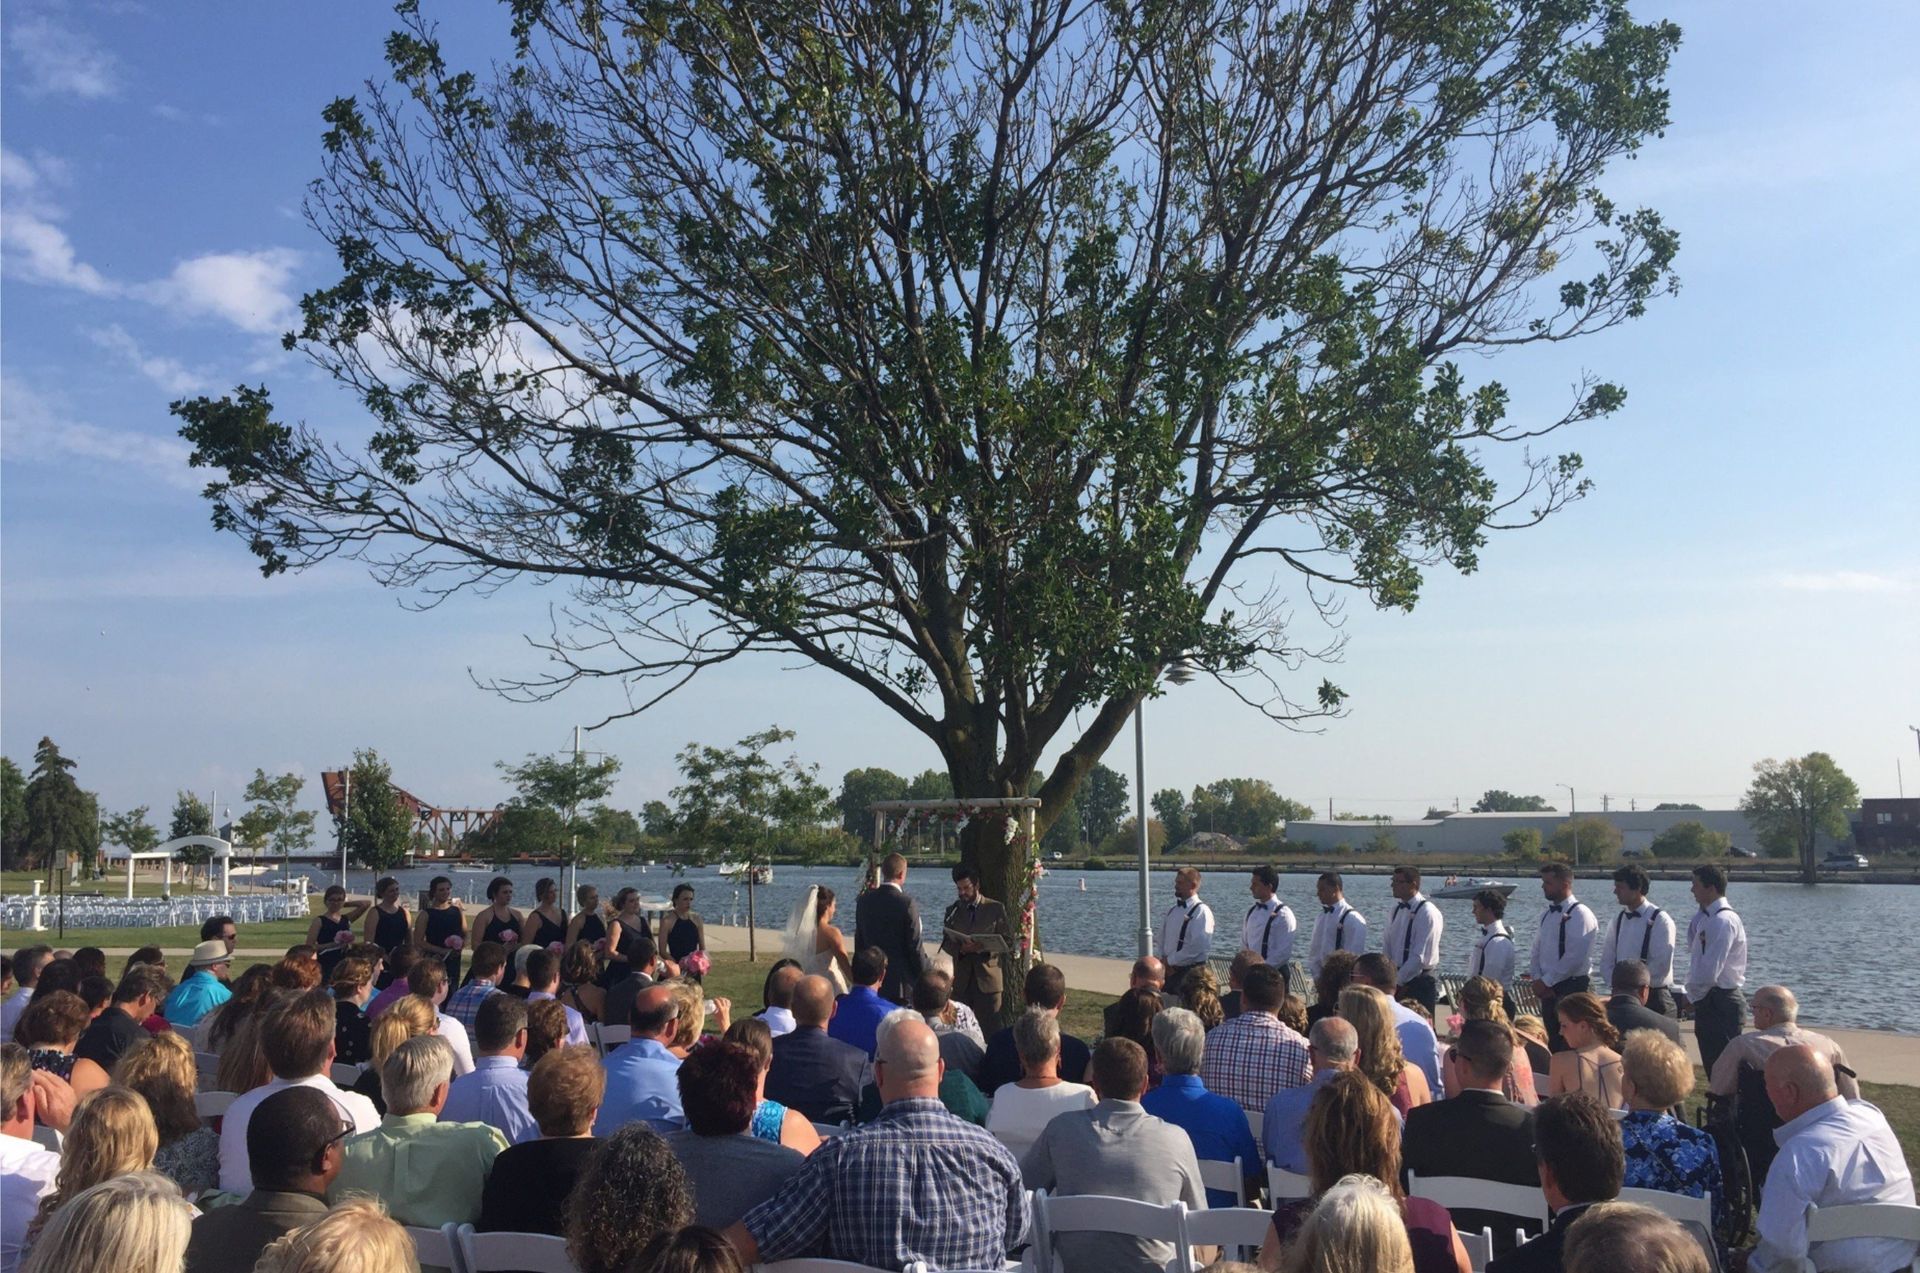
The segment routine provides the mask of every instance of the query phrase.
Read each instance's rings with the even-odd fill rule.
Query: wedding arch
[[[1017,846],[1019,859],[1026,863],[1020,877],[1020,897],[1004,899],[1015,916],[1016,943],[1009,971],[1009,992],[1016,997],[1030,967],[1041,956],[1036,916],[1039,882],[1043,874],[1035,822],[1042,801],[1031,796],[878,801],[867,806],[874,820],[862,891],[876,883],[878,861],[886,855],[888,840],[919,824],[944,822],[960,827],[980,820],[999,821],[1005,842]]]

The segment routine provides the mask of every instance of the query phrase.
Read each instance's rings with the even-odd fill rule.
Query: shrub
[[[1650,846],[1651,852],[1659,858],[1694,859],[1725,856],[1731,846],[1731,837],[1725,833],[1711,831],[1698,821],[1688,820],[1675,823],[1654,837]]]
[[[1548,856],[1570,861],[1575,859],[1576,835],[1579,862],[1586,864],[1601,864],[1616,860],[1622,843],[1620,831],[1609,821],[1596,817],[1579,817],[1570,819],[1556,828],[1545,844]]]
[[[1535,862],[1541,858],[1542,837],[1538,828],[1529,826],[1514,829],[1503,834],[1501,839],[1505,854],[1524,862]]]
[[[1106,861],[1099,857],[1089,857],[1084,862],[1083,869],[1087,871],[1104,871],[1110,869]]]

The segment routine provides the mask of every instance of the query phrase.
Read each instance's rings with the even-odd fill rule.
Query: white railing
[[[65,925],[71,928],[150,928],[196,926],[215,915],[230,915],[238,925],[308,917],[310,905],[304,896],[276,894],[246,894],[242,895],[192,894],[168,898],[148,897],[127,898],[68,895],[64,900]],[[42,925],[51,926],[60,912],[61,900],[44,894],[0,896],[0,927],[12,931],[28,931],[37,917]]]

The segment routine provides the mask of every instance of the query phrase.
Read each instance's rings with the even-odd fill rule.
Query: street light
[[[1140,957],[1144,958],[1153,954],[1154,934],[1151,916],[1150,857],[1146,786],[1144,766],[1143,696],[1135,710],[1136,756],[1136,817],[1138,866],[1140,941]],[[1175,685],[1184,685],[1193,679],[1196,670],[1182,657],[1175,657],[1163,672],[1165,680]]]
[[[1573,844],[1574,858],[1573,865],[1577,868],[1579,864],[1579,852],[1577,818],[1577,799],[1574,789],[1570,784],[1560,783],[1558,786],[1569,791],[1569,823],[1573,831]]]

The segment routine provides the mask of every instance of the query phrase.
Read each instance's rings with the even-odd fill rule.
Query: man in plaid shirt
[[[468,983],[450,995],[445,1005],[445,1014],[457,1020],[473,1035],[481,1004],[490,995],[498,993],[497,984],[506,967],[506,948],[498,942],[481,942],[473,950],[471,964],[471,978]]]
[[[1241,994],[1242,1013],[1207,1033],[1201,1073],[1206,1090],[1236,1100],[1246,1111],[1263,1113],[1267,1102],[1279,1091],[1304,1085],[1312,1077],[1307,1041],[1276,1018],[1285,990],[1279,971],[1263,963],[1246,972]]]
[[[937,1096],[943,1072],[937,1037],[918,1014],[903,1008],[881,1022],[874,1073],[885,1108],[874,1122],[843,1136],[827,1138],[777,1194],[756,1207],[726,1233],[746,1265],[804,1256],[822,1256],[895,1271],[923,1261],[931,1270],[999,1268],[1028,1230],[1029,1208],[1017,1160],[993,1135],[948,1113]]]

